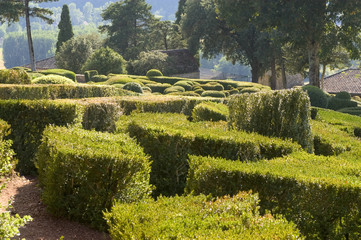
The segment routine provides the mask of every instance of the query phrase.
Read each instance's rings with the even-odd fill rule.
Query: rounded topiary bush
[[[208,97],[221,98],[225,98],[226,96],[224,92],[218,91],[204,91],[201,95],[201,97]]]
[[[31,79],[28,73],[24,70],[8,69],[3,69],[5,70],[0,70],[0,83],[5,84],[29,84],[31,83]]]
[[[350,100],[351,100],[351,96],[348,92],[344,91],[337,93],[335,97],[339,99]]]
[[[62,69],[46,69],[48,70],[43,70],[39,72],[45,75],[57,75],[65,77],[70,79],[76,82],[76,74],[73,72],[68,70]]]
[[[145,86],[143,87],[142,88],[143,92],[145,92],[152,93],[152,92],[151,88],[150,88],[146,86]]]
[[[220,120],[226,121],[229,114],[229,110],[227,106],[225,104],[210,102],[203,102],[195,106],[192,112],[192,117],[194,121],[222,121]]]
[[[164,90],[164,94],[167,94],[177,92],[185,92],[185,89],[183,87],[179,86],[174,86],[170,87]]]
[[[95,75],[91,77],[91,81],[94,82],[104,82],[108,80],[108,77],[104,75]]]
[[[335,111],[340,109],[347,108],[357,107],[357,102],[351,101],[346,99],[342,99],[334,97],[333,97],[329,99],[327,107],[328,109],[335,110]]]
[[[142,87],[139,83],[133,82],[128,82],[130,83],[126,83],[123,87],[124,90],[126,90],[138,93],[143,93],[143,91]]]
[[[207,91],[207,90],[210,91],[224,91],[224,89],[223,85],[220,84],[216,82],[211,82],[206,84],[200,85],[203,89]]]
[[[199,97],[200,97],[200,94],[198,94],[192,91],[188,91],[184,92],[175,92],[167,94],[168,95],[184,96]]]
[[[44,76],[36,78],[33,80],[32,81],[33,84],[75,84],[75,82],[68,78],[62,76],[56,75],[47,75],[45,76]]]
[[[255,93],[260,91],[260,89],[255,87],[245,87],[247,88],[243,88],[240,92],[241,94],[248,93]]]
[[[323,108],[326,108],[328,104],[328,100],[327,96],[325,92],[319,88],[315,86],[309,85],[307,85],[302,87],[303,90],[306,91],[310,99],[311,105],[311,106]]]
[[[146,74],[146,75],[149,79],[153,77],[162,76],[163,76],[162,72],[160,70],[154,69],[149,70]]]
[[[184,88],[186,92],[187,91],[191,91],[192,89],[192,84],[191,82],[182,80],[183,81],[179,81],[174,84],[174,86],[180,86]]]
[[[166,89],[171,87],[173,85],[169,84],[165,83],[165,84],[158,83],[156,84],[146,84],[146,86],[150,88],[153,93],[159,93],[163,94],[165,90]]]

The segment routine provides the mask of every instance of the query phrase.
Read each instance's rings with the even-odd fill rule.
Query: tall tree
[[[30,17],[38,17],[50,24],[54,21],[48,16],[53,13],[49,10],[44,8],[40,8],[36,6],[30,6],[30,2],[39,3],[44,2],[48,2],[59,1],[57,0],[10,0],[12,1],[6,0],[2,0],[4,1],[0,1],[0,21],[2,22],[6,21],[10,22],[14,22],[19,21],[19,17],[25,17],[26,23],[27,35],[30,60],[31,70],[36,71],[34,52],[33,44],[32,40],[31,31]]]
[[[178,9],[175,15],[176,15],[176,19],[175,23],[178,24],[180,24],[182,16],[183,15],[185,11],[185,7],[186,3],[187,0],[179,0],[178,5]]]
[[[59,30],[58,39],[56,46],[56,52],[59,52],[60,48],[64,42],[65,42],[71,39],[74,35],[72,27],[72,25],[70,17],[69,9],[68,5],[64,4],[62,10],[61,17],[60,21],[58,25]]]
[[[164,21],[158,20],[156,20],[152,27],[153,31],[152,29],[151,37],[154,41],[154,48],[158,50],[178,49],[187,47],[185,42],[182,38],[179,25],[175,24],[168,20]]]
[[[146,0],[124,0],[113,3],[103,11],[102,16],[105,21],[110,21],[110,24],[106,25],[100,27],[101,32],[104,32],[108,34],[108,38],[106,40],[106,44],[119,53],[127,60],[134,59],[138,56],[141,51],[146,51],[151,50],[151,39],[148,37],[152,29],[151,26],[154,21],[154,17],[151,11],[151,6],[144,1]]]

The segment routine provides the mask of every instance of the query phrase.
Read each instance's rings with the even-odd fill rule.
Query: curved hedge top
[[[73,72],[68,70],[62,69],[49,69],[47,70],[42,70],[41,73],[45,75],[50,75],[50,74],[54,75],[58,75],[69,78],[70,79],[74,81],[75,83],[76,81],[76,74]]]
[[[43,76],[36,78],[33,80],[32,81],[33,84],[75,84],[75,82],[70,79],[66,77],[61,76],[52,74],[44,76]]]

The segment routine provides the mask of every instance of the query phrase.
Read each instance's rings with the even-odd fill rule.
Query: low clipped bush
[[[163,84],[157,83],[159,84],[146,84],[146,86],[150,88],[154,94],[156,92],[161,93],[163,94],[165,90],[166,89],[171,87],[171,85],[166,83],[167,84]]]
[[[334,97],[331,97],[328,102],[328,104],[327,108],[333,110],[337,110],[345,108],[350,108],[357,107],[357,102],[351,101],[346,99],[342,99]]]
[[[139,83],[133,82],[128,82],[130,83],[126,83],[123,87],[123,89],[134,92],[143,94],[143,90],[141,85]]]
[[[347,92],[344,91],[337,93],[335,97],[339,99],[350,100],[351,100],[351,95]]]
[[[31,72],[27,73],[29,74],[31,80],[35,79],[39,77],[45,76],[45,75],[38,72]]]
[[[355,129],[354,127],[354,136],[360,138],[361,138],[361,128],[356,127]]]
[[[36,156],[36,165],[38,169],[40,185],[43,189],[42,198],[49,211],[56,216],[66,216],[79,221],[87,223],[96,228],[105,230],[105,222],[102,212],[110,209],[115,200],[125,203],[135,202],[149,196],[152,188],[149,184],[150,161],[133,139],[124,134],[113,134],[60,127],[49,126],[44,132],[42,142]]]
[[[114,132],[116,129],[116,122],[121,114],[121,109],[117,104],[108,102],[102,102],[100,103],[91,103],[86,106],[84,112],[82,120],[82,125],[84,129],[89,130],[93,130],[105,132]]]
[[[259,202],[257,195],[242,192],[232,197],[227,196],[215,199],[211,199],[203,195],[195,196],[176,197],[172,198],[160,197],[155,201],[150,199],[141,203],[127,204],[115,203],[110,212],[104,214],[109,226],[109,231],[112,239],[242,239],[246,240],[251,239],[302,239],[294,224],[288,222],[281,218],[275,218],[269,214],[261,217],[258,206]]]
[[[84,74],[85,78],[85,82],[88,82],[93,81],[92,78],[93,76],[98,75],[98,72],[95,70],[88,70],[90,71],[85,71]]]
[[[328,104],[328,100],[327,96],[325,92],[319,88],[315,86],[309,85],[307,85],[302,87],[303,90],[306,91],[310,99],[311,105],[311,106],[323,108],[326,108]]]
[[[185,92],[185,89],[183,87],[179,86],[174,86],[170,87],[164,90],[164,94],[166,94],[178,92]]]
[[[226,96],[224,92],[216,91],[204,91],[203,93],[202,91],[201,97],[206,97],[221,98],[225,98]]]
[[[70,79],[66,77],[50,74],[52,75],[46,75],[41,77],[35,78],[35,79],[31,81],[33,85],[34,84],[75,84],[75,82]]]
[[[155,77],[151,77],[150,80],[151,80],[158,83],[167,83],[173,85],[177,82],[182,80],[186,80],[184,78],[176,77],[157,76]]]
[[[57,75],[65,77],[70,79],[75,82],[76,82],[76,74],[73,72],[68,70],[62,69],[47,69],[49,70],[44,70],[40,71],[41,74],[48,75]]]
[[[25,70],[7,69],[2,69],[4,70],[0,70],[0,84],[29,84],[31,83],[31,79],[29,75]]]
[[[229,114],[229,110],[227,106],[223,104],[219,103],[211,102],[203,102],[197,105],[196,105],[192,112],[192,117],[193,121],[222,121],[220,120],[226,121]]]
[[[290,90],[284,90],[269,92],[262,92],[251,94],[234,95],[230,98],[229,105],[230,116],[229,119],[229,125],[235,129],[255,132],[267,136],[275,136],[283,138],[290,138],[297,142],[305,149],[310,152],[312,151],[312,138],[310,122],[310,103],[309,98],[305,92],[300,89],[292,89]]]
[[[260,89],[255,87],[245,87],[247,88],[242,88],[242,90],[240,90],[241,95],[242,94],[247,93],[255,93],[260,91]]]
[[[209,91],[224,91],[224,89],[223,85],[220,84],[216,82],[210,82],[206,84],[202,84],[200,85],[204,90]]]
[[[200,94],[197,93],[192,91],[188,91],[184,92],[175,92],[167,94],[167,95],[182,96],[196,97],[200,97]]]
[[[357,116],[361,116],[361,107],[350,107],[348,108],[343,108],[338,110],[336,110],[340,112],[349,114]]]
[[[187,91],[191,91],[192,90],[192,86],[193,86],[191,82],[187,81],[178,81],[178,82],[173,85],[176,86],[180,86],[184,88],[186,92]]]
[[[93,77],[92,75],[91,81],[96,83],[101,82],[106,82],[109,78],[107,76],[103,75],[94,75]]]
[[[14,152],[11,148],[12,142],[11,140],[5,140],[5,137],[9,135],[10,133],[10,125],[6,122],[0,119],[0,178],[6,177],[10,176],[10,175],[15,167],[16,162],[14,158],[15,153]],[[2,186],[2,183],[0,183],[0,190]]]
[[[151,88],[147,87],[148,86],[144,86],[142,87],[143,93],[149,92],[147,93],[152,93],[152,92]]]
[[[152,160],[151,183],[157,187],[153,194],[156,196],[161,195],[170,196],[177,194],[182,194],[184,189],[188,170],[188,154],[193,154],[197,155],[223,157],[234,160],[249,161],[257,161],[261,159],[271,159],[275,157],[279,157],[300,150],[300,146],[290,141],[283,141],[280,139],[265,137],[257,134],[238,131],[226,131],[227,127],[227,122],[207,122],[207,124],[187,121],[187,116],[180,114],[158,114],[144,113],[130,116],[128,123],[120,122],[121,125],[128,124],[127,127],[121,126],[129,133],[131,137],[135,137],[146,153],[150,155]]]
[[[147,71],[146,75],[150,80],[152,77],[163,76],[162,72],[156,69],[152,69],[148,71]]]

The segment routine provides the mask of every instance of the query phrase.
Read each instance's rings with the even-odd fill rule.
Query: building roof
[[[351,94],[361,94],[361,70],[357,69],[348,69],[343,71],[327,77],[324,80],[323,90],[330,93],[337,93],[343,91],[345,91]]]
[[[189,50],[185,49],[177,49],[173,50],[165,50],[159,51],[166,54],[171,58],[174,65],[172,66],[177,74],[186,73],[199,72],[199,66],[197,61],[194,57],[190,52]]]
[[[57,67],[55,59],[55,57],[49,57],[51,58],[47,58],[42,60],[36,61],[36,68],[41,70],[52,69],[56,69]],[[26,65],[24,67],[30,68],[30,64]]]

